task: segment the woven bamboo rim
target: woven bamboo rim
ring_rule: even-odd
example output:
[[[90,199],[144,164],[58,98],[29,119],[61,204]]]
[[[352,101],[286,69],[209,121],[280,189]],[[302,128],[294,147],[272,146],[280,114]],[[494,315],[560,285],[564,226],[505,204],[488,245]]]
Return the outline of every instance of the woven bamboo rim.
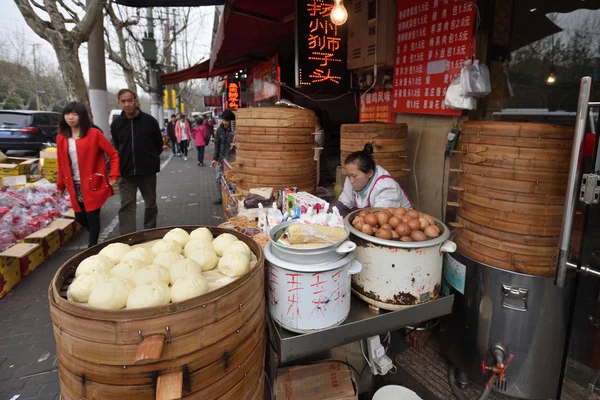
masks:
[[[284,162],[287,160],[305,160],[309,159],[312,160],[314,156],[314,150],[306,151],[292,151],[285,154],[280,153],[282,152],[265,150],[259,151],[254,151],[238,149],[237,152],[237,157],[241,159],[261,159],[280,160]]]
[[[570,161],[556,161],[549,159],[536,159],[530,160],[518,159],[490,158],[482,157],[476,154],[470,154],[460,155],[461,163],[482,165],[484,166],[509,169],[513,169],[537,171],[558,172],[563,172],[568,171],[570,165]]]
[[[314,172],[311,171],[309,174],[293,176],[272,176],[250,175],[246,174],[240,175],[241,181],[246,185],[251,184],[255,187],[272,186],[277,185],[282,187],[285,186],[315,185],[316,184]]]
[[[512,122],[490,121],[468,121],[463,124],[462,134],[475,134],[500,137],[520,137],[557,139],[572,140],[574,135],[574,131],[573,127],[566,126],[552,125],[544,123],[524,123]]]
[[[511,213],[526,214],[536,216],[557,216],[562,217],[565,208],[561,205],[552,205],[525,203],[520,203],[512,201],[504,201],[480,196],[467,192],[458,195],[461,201],[471,203],[480,206],[506,213]]]
[[[500,241],[530,246],[551,247],[557,247],[560,239],[558,236],[551,237],[535,236],[523,234],[512,233],[490,228],[470,221],[457,215],[457,222],[467,229],[478,234]]]
[[[236,144],[257,143],[263,143],[268,146],[272,144],[308,144],[312,147],[314,144],[314,138],[311,134],[310,136],[306,135],[302,136],[298,135],[283,135],[279,136],[271,135],[242,135],[236,134]]]
[[[312,164],[308,165],[302,165],[297,167],[291,168],[287,165],[281,165],[277,167],[268,167],[262,168],[258,167],[238,166],[237,171],[240,177],[251,176],[266,176],[271,177],[302,176],[307,174],[314,173],[316,167]]]
[[[489,136],[483,136],[472,134],[466,134],[462,133],[460,139],[461,143],[466,144],[484,144],[502,146],[511,146],[521,148],[555,149],[572,149],[572,140],[565,140],[542,138],[503,137]]]
[[[274,135],[279,136],[284,135],[305,136],[309,136],[313,137],[314,128],[297,128],[263,127],[236,127],[236,135],[242,135],[249,136]]]
[[[406,143],[400,143],[385,145],[375,143],[373,147],[374,149],[374,154],[376,148],[381,152],[385,151],[387,153],[407,152],[407,147]],[[340,147],[341,151],[349,153],[362,150],[367,142],[357,142],[357,144],[350,144],[342,140]]]
[[[458,150],[470,154],[476,154],[487,159],[496,158],[522,159],[527,160],[551,160],[564,162],[565,161],[570,161],[570,152],[560,149],[545,149],[523,148],[512,147],[506,146],[486,145],[459,143]]]
[[[466,173],[487,178],[495,178],[528,182],[542,182],[556,184],[560,185],[564,188],[566,188],[568,177],[568,173],[564,172],[553,172],[531,171],[532,172],[511,169],[507,169],[467,164],[461,164],[460,168]]]
[[[522,254],[520,255],[531,256],[548,257],[555,259],[558,254],[558,246],[547,247],[535,246],[530,246],[503,241],[487,237],[465,228],[460,230],[459,235],[473,242],[495,249],[509,253]]]
[[[526,194],[496,189],[492,189],[480,186],[473,185],[461,182],[458,189],[470,194],[479,196],[490,199],[527,204],[564,206],[565,196],[556,196],[544,195]]]
[[[236,119],[236,127],[272,127],[289,128],[305,128],[315,130],[316,122],[314,118],[298,117],[299,118],[261,119],[241,119],[243,118]]]
[[[314,113],[312,110],[295,108],[275,106],[273,107],[245,108],[239,109],[236,112],[236,119],[278,119],[303,117],[308,118],[316,118]]]
[[[535,226],[550,227],[556,227],[560,228],[562,225],[562,216],[558,215],[535,215],[523,213],[511,212],[502,211],[481,206],[468,201],[460,201],[460,208],[479,215],[485,217],[496,220],[521,224],[526,224]]]
[[[564,184],[546,183],[542,182],[538,183],[534,182],[516,181],[505,179],[492,178],[466,173],[461,173],[459,179],[459,185],[467,184],[484,187],[491,189],[501,188],[506,191],[529,194],[546,195],[550,195],[557,196],[564,195],[566,189]]]
[[[236,165],[238,166],[238,170],[241,170],[241,168],[249,167],[264,168],[285,168],[289,169],[300,168],[312,168],[314,165],[314,161],[312,157],[310,158],[291,160],[279,160],[267,159],[249,158],[245,158],[237,157]]]
[[[402,159],[406,159],[408,157],[408,153],[406,151],[396,152],[377,151],[377,149],[374,149],[373,157],[377,164],[381,161],[394,161]],[[342,162],[350,155],[353,151],[341,151],[340,155]],[[363,148],[359,149],[354,151],[359,151]]]
[[[264,149],[270,152],[278,152],[282,153],[295,152],[312,151],[313,147],[313,143],[303,144],[290,144],[272,143],[268,144],[262,143],[253,143],[246,142],[240,143],[237,146],[239,150],[248,151],[261,151]]]
[[[517,223],[498,219],[488,216],[478,214],[462,206],[456,211],[459,216],[476,224],[490,228],[510,233],[537,236],[546,236],[555,237],[560,235],[561,230],[561,226],[542,226],[523,223]]]

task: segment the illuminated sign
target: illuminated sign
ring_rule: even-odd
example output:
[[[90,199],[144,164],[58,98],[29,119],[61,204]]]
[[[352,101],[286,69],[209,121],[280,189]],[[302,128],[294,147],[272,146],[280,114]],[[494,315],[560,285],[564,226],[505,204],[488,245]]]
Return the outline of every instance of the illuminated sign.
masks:
[[[269,98],[276,97],[277,101],[280,97],[280,88],[279,84],[280,80],[280,69],[278,65],[278,57],[277,55],[253,71],[254,87],[254,99],[256,102],[264,100]]]
[[[460,115],[462,110],[455,110],[444,104],[447,89],[453,79],[459,75],[464,62],[472,56],[472,35],[476,8],[475,1],[423,0],[406,0],[398,3],[396,47],[393,87],[393,111],[403,113]]]
[[[391,108],[392,102],[392,95],[391,90],[381,89],[361,95],[361,104],[359,118],[360,116],[360,122],[374,122],[395,123],[395,116],[392,112]]]
[[[309,87],[317,89],[341,89],[346,90],[348,73],[346,63],[346,25],[336,26],[330,21],[330,14],[334,4],[334,0],[296,0],[296,87]]]
[[[222,107],[222,100],[220,97],[216,96],[205,96],[203,97],[204,103],[204,107],[208,108],[211,107]]]
[[[226,91],[226,109],[232,109],[236,110],[241,107],[241,85],[239,81],[232,80],[227,82]]]

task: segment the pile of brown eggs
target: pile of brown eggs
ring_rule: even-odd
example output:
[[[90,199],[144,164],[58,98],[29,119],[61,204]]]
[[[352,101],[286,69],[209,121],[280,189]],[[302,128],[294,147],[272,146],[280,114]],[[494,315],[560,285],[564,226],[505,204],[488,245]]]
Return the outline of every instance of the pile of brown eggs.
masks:
[[[362,210],[352,221],[353,227],[365,234],[387,240],[397,240],[405,242],[417,242],[429,240],[438,237],[441,233],[441,229],[436,225],[435,221],[431,216],[415,210],[408,210],[403,207],[373,211],[369,210]]]

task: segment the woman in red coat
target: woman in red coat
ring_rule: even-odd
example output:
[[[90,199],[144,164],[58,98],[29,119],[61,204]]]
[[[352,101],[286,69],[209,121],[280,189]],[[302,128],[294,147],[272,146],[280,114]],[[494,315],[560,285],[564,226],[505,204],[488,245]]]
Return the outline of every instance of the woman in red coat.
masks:
[[[57,190],[61,195],[67,189],[75,214],[75,219],[89,231],[89,247],[97,244],[100,231],[100,208],[113,193],[112,185],[115,185],[120,176],[118,153],[108,140],[99,129],[92,127],[88,112],[84,105],[73,101],[64,108],[59,124],[60,134],[56,138],[57,146],[58,169]],[[105,154],[110,159],[110,177],[108,177],[106,169]]]

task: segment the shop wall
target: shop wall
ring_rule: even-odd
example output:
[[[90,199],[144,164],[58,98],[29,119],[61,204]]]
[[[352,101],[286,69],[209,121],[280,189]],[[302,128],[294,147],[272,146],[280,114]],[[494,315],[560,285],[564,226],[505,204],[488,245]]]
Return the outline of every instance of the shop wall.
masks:
[[[444,167],[445,161],[444,156],[448,133],[452,127],[455,117],[403,114],[397,114],[396,123],[406,123],[408,127],[409,164],[411,169],[416,158],[416,163],[413,170],[410,174],[408,186],[405,190],[413,203],[414,207],[437,218],[442,219],[442,208],[445,198],[443,193],[444,181]],[[415,154],[417,143],[419,143],[419,148]],[[418,185],[414,181],[415,173]],[[419,195],[417,201],[417,186]]]

